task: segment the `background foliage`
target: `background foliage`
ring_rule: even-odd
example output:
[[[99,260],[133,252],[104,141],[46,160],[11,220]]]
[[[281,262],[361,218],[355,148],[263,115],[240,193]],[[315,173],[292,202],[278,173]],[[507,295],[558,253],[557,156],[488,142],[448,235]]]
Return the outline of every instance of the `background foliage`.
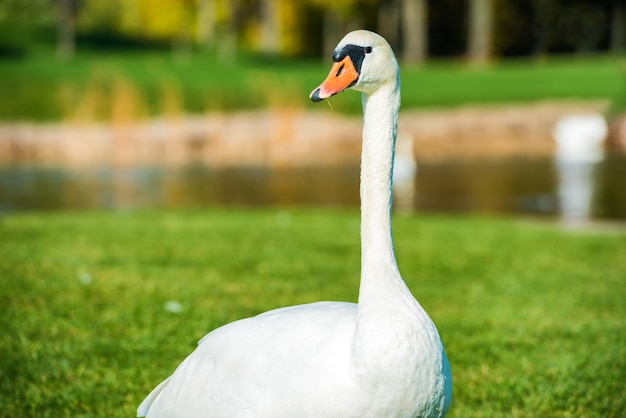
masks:
[[[406,44],[401,35],[408,33],[407,26],[400,18],[408,2],[417,1],[424,5],[427,15],[427,49],[430,56],[459,56],[465,53],[470,38],[468,16],[470,7],[475,3],[492,9],[490,23],[493,27],[492,52],[502,56],[573,52],[583,53],[622,49],[626,41],[624,30],[624,5],[618,0],[388,0],[309,0],[294,2],[286,0],[4,0],[0,4],[0,23],[4,29],[18,24],[36,33],[45,27],[47,40],[55,40],[53,34],[59,18],[58,8],[67,2],[74,11],[79,43],[86,45],[97,39],[101,46],[108,43],[122,46],[115,42],[121,38],[146,42],[164,42],[172,45],[189,43],[201,47],[221,43],[233,32],[242,47],[277,53],[300,56],[319,56],[324,47],[324,37],[360,27],[378,31],[387,37],[399,52]],[[10,30],[1,30],[0,40],[4,53],[11,50],[26,51],[31,46]]]

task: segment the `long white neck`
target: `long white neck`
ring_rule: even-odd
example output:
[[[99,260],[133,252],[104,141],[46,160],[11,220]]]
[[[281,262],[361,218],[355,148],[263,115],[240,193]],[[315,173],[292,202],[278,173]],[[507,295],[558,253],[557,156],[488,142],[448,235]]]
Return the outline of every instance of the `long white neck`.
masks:
[[[362,250],[361,269],[361,283],[359,297],[359,306],[370,303],[385,296],[390,296],[387,290],[406,288],[399,274],[393,249],[391,226],[392,180],[394,150],[400,101],[399,80],[382,86],[370,94],[363,93],[363,137],[361,167],[361,246]]]

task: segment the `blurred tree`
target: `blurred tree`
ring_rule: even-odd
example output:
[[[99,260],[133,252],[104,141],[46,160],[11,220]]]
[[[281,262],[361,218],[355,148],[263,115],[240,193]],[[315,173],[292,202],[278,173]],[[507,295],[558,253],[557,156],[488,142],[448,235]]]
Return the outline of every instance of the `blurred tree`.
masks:
[[[208,46],[214,43],[216,36],[217,13],[216,6],[216,0],[198,0],[197,11],[197,35],[198,43],[202,46]]]
[[[552,45],[552,50],[573,51],[579,53],[586,53],[592,51],[598,50],[608,34],[610,23],[608,17],[608,13],[602,0],[592,2],[588,0],[572,0],[560,4],[558,11],[558,15],[554,27],[556,40],[554,45]]]
[[[625,24],[626,25],[626,0],[611,0],[611,12],[612,16],[611,29],[610,50],[615,53],[623,52],[626,32]]]
[[[620,28],[620,8],[623,13],[624,0],[508,0],[495,2],[494,30],[497,35],[494,39],[494,53],[509,55],[531,55],[541,59],[551,53],[562,53],[599,51],[609,49],[613,39],[622,39],[624,30]]]
[[[238,33],[240,24],[240,0],[227,0],[223,3],[225,14],[225,19],[220,20],[218,27],[218,31],[219,39],[217,44],[218,50],[218,57],[223,63],[230,64],[235,63],[237,56]]]
[[[75,10],[76,4],[75,0],[57,0],[58,8],[58,15],[57,26],[58,30],[57,45],[57,55],[62,59],[69,59],[73,57],[75,50]]]
[[[483,64],[489,60],[491,53],[492,44],[493,8],[493,0],[470,0],[469,21],[468,46],[469,60],[475,64]]]
[[[250,23],[253,27],[255,21],[262,20],[259,0],[190,0],[192,5],[196,2],[196,11],[198,23],[198,42],[205,45],[215,44],[216,52],[219,60],[226,64],[233,64],[237,59],[239,43],[250,39],[244,36],[246,29],[246,24]],[[252,39],[258,40],[260,34],[256,32]]]
[[[46,24],[55,20],[55,8],[54,3],[49,0],[0,0],[0,24],[8,21],[17,22],[24,24]]]
[[[325,56],[331,55],[338,41],[349,31],[364,28],[362,12],[365,6],[375,4],[377,0],[308,0],[313,5],[319,7],[323,10],[324,15],[323,22],[323,52]]]
[[[279,40],[281,53],[292,56],[298,55],[313,56],[317,55],[318,49],[314,44],[312,47],[310,39],[313,34],[311,28],[316,27],[317,17],[309,4],[302,2],[295,2],[291,0],[278,0],[279,4],[278,10],[279,16]],[[314,41],[318,41],[317,36]]]
[[[399,49],[401,9],[400,7],[399,0],[380,0],[378,6],[377,25],[378,33],[382,35],[390,44],[397,52]]]
[[[49,46],[51,37],[47,30],[42,31],[41,29],[53,28],[57,20],[57,5],[49,0],[0,0],[0,58],[9,57],[17,57],[25,54],[34,46],[42,44]]]
[[[324,12],[323,29],[323,52],[324,56],[330,56],[335,48],[338,39],[340,39],[345,31],[343,28],[343,17],[340,11],[328,6]]]
[[[530,54],[533,34],[532,5],[532,1],[524,0],[510,0],[508,1],[499,1],[494,6],[494,38],[492,46],[492,53],[495,55],[513,55]]]
[[[153,41],[166,41],[171,43],[174,52],[179,56],[184,56],[190,53],[191,44],[195,37],[195,28],[197,0],[90,0],[85,2],[84,6],[81,10],[78,19],[78,27],[82,33],[97,33],[105,42],[108,37],[110,41],[121,35],[125,37]]]
[[[403,57],[405,61],[413,63],[424,63],[427,53],[428,18],[427,11],[427,4],[426,0],[403,0],[402,5],[402,13],[403,53]]]
[[[173,46],[175,55],[180,59],[187,59],[191,55],[192,49],[192,45],[196,36],[195,31],[195,17],[197,10],[196,0],[179,0],[180,4],[180,11],[181,14],[178,19],[178,26],[174,33],[174,39]]]
[[[261,0],[261,12],[263,32],[262,41],[262,50],[266,53],[274,54],[278,52],[280,47],[279,11],[280,3],[279,5],[279,0]]]
[[[550,39],[552,35],[551,31],[554,24],[555,12],[555,1],[551,0],[532,0],[532,4],[533,20],[532,25],[533,43],[532,52],[535,57],[543,57],[548,51]]]
[[[120,0],[88,0],[77,16],[77,27],[80,31],[87,32],[96,32],[100,33],[113,32],[118,32],[122,31],[123,25],[122,21],[128,19],[129,14],[136,13],[135,8],[129,4],[125,4]]]
[[[543,58],[547,53],[553,41],[555,24],[557,15],[556,11],[558,0],[508,0],[495,3],[494,28],[495,38],[494,36],[493,53],[503,55],[532,55],[538,58]]]
[[[434,56],[456,56],[466,54],[467,50],[467,42],[469,22],[468,15],[468,1],[450,0],[438,0],[430,2],[429,13],[429,22],[428,33],[430,54]]]
[[[78,41],[100,46],[128,45],[139,46],[170,43],[179,57],[189,53],[194,42],[200,45],[213,45],[223,61],[233,61],[240,45],[271,53],[307,56],[317,56],[321,50],[329,55],[339,39],[349,30],[363,28],[375,30],[384,35],[401,58],[407,61],[420,62],[428,56],[456,56],[466,52],[472,62],[483,63],[492,55],[533,55],[541,57],[553,52],[583,52],[626,48],[626,0],[327,0],[0,0],[0,55],[7,57],[22,54],[33,45],[47,43],[56,22],[58,56],[71,56],[74,46],[73,28],[75,23],[79,36]],[[21,31],[19,25],[28,28]]]

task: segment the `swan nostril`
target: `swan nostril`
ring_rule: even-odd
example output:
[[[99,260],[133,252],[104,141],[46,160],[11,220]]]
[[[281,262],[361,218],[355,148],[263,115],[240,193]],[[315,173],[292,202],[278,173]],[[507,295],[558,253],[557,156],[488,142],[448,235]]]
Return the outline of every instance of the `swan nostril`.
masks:
[[[320,92],[320,88],[317,88],[315,91],[314,90],[310,96],[310,99],[314,102],[319,102],[323,100],[324,99],[319,96]]]

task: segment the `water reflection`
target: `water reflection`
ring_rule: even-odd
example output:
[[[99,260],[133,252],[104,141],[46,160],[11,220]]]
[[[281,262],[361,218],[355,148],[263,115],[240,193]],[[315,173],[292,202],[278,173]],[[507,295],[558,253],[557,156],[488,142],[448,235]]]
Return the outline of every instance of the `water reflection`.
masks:
[[[563,220],[569,224],[576,224],[583,223],[591,218],[593,211],[594,197],[596,192],[598,176],[596,168],[604,158],[604,142],[608,133],[608,124],[601,114],[581,114],[579,115],[569,115],[560,119],[554,128],[553,136],[557,144],[555,162],[558,173],[558,193],[560,213]]]
[[[573,224],[582,223],[590,219],[593,214],[593,207],[597,176],[596,165],[599,164],[594,162],[572,161],[556,159],[556,165],[559,179],[558,188],[558,196],[560,213],[563,220],[567,223]]]
[[[168,169],[164,167],[130,168],[100,168],[92,170],[76,170],[60,168],[22,167],[0,169],[0,211],[6,212],[47,209],[97,209],[170,208],[224,206],[279,206],[302,205],[327,206],[359,206],[358,167],[294,169],[239,169],[211,170],[203,166],[193,165],[182,169]]]
[[[357,166],[290,169],[242,169],[212,170],[199,164],[179,169],[156,167],[114,169],[106,167],[88,170],[75,170],[59,168],[27,167],[0,168],[0,211],[5,213],[27,210],[172,208],[230,206],[292,206],[297,205],[359,207],[359,170]],[[623,182],[626,177],[626,155],[607,155],[605,159],[591,165],[560,165],[551,157],[474,160],[452,160],[437,162],[418,162],[417,174],[408,182],[410,190],[396,189],[395,202],[403,204],[403,209],[431,212],[465,212],[521,214],[561,216],[567,219],[603,218],[626,220],[626,189]]]
[[[622,182],[626,177],[626,156],[617,154],[610,154],[600,161],[570,161],[546,157],[473,160],[453,160],[434,163],[420,162],[417,177],[415,208],[435,212],[458,212],[507,213],[558,216],[567,222],[582,222],[589,219],[626,219],[626,188]]]
[[[428,211],[461,212],[554,214],[558,211],[554,192],[557,185],[557,181],[551,160],[547,158],[508,158],[510,159],[460,160],[419,164],[417,180],[417,207]]]

